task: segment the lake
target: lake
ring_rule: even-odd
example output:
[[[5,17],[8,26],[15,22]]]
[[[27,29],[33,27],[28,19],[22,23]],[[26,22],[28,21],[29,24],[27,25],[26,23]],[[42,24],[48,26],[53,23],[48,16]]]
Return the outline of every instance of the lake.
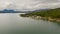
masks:
[[[0,34],[60,34],[60,24],[59,24],[52,22],[40,20],[37,20],[29,18],[26,17],[26,18],[20,16],[21,13],[0,13]]]

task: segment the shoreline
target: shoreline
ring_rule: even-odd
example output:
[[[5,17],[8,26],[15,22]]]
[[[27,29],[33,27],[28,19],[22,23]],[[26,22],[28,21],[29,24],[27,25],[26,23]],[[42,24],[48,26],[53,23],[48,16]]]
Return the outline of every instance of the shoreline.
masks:
[[[43,20],[45,20],[53,22],[60,22],[60,18],[55,18],[47,17],[43,17],[35,15],[29,16],[31,15],[26,14],[22,14],[19,16],[26,17],[30,17],[34,19]]]

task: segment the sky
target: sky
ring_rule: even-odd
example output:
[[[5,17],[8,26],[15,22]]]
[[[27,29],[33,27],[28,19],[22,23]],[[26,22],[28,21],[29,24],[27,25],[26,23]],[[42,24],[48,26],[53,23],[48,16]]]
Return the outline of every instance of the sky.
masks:
[[[11,9],[23,11],[26,10],[28,11],[41,9],[45,9],[49,8],[50,9],[59,8],[60,6],[60,0],[0,0],[0,10],[7,9]]]

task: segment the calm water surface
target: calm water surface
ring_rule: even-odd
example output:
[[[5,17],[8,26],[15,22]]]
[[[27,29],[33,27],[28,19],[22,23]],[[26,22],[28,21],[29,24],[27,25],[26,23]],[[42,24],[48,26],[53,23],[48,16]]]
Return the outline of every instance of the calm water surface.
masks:
[[[40,20],[36,20],[29,18],[24,18],[19,16],[20,13],[2,13],[4,14],[0,14],[0,34],[60,34],[60,25],[56,23],[46,21]]]

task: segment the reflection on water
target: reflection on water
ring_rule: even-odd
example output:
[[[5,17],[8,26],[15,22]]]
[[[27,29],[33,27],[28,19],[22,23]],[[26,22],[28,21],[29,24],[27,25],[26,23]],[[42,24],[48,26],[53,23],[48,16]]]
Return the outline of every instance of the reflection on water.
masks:
[[[19,13],[7,13],[3,14],[0,14],[0,34],[60,34],[60,26],[56,23],[54,23],[46,21],[40,20],[36,20],[28,18],[24,18],[19,16]]]

